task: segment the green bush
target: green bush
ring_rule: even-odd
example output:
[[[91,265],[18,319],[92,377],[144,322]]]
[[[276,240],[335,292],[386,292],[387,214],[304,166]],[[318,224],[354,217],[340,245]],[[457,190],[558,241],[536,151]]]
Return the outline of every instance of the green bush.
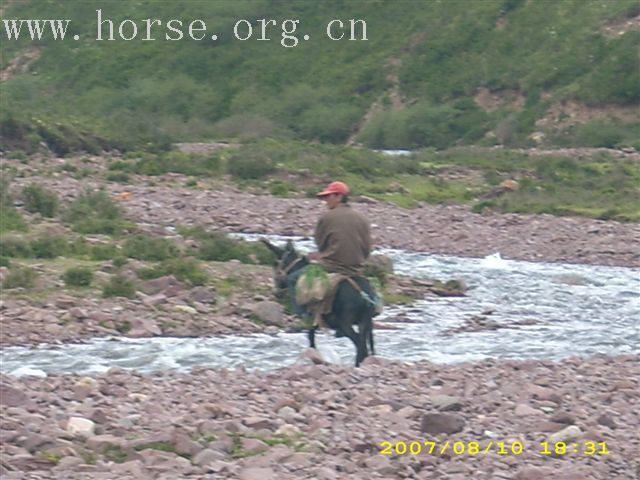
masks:
[[[0,234],[10,231],[21,231],[26,230],[26,225],[22,216],[16,209],[13,204],[13,199],[10,193],[9,186],[10,183],[8,179],[3,177],[4,178],[0,178]]]
[[[23,188],[22,193],[25,209],[30,212],[35,213],[39,213],[44,217],[50,218],[55,216],[57,212],[59,203],[56,193],[46,189],[39,185],[35,184],[32,184]]]
[[[255,153],[246,152],[242,154],[234,154],[229,158],[227,168],[228,173],[234,177],[240,179],[260,179],[275,171],[275,163],[269,158],[257,152]]]
[[[10,259],[4,256],[0,256],[0,267],[10,267],[11,265]]]
[[[114,259],[118,253],[117,247],[113,244],[102,244],[98,245],[94,245],[90,247],[89,255],[92,260],[102,261]]]
[[[37,276],[37,272],[33,268],[22,266],[15,266],[10,269],[9,273],[3,282],[2,286],[7,289],[18,288],[34,288]]]
[[[65,237],[59,236],[45,236],[32,240],[30,244],[33,256],[37,258],[46,258],[50,259],[65,255],[68,250],[68,243]]]
[[[102,291],[103,297],[120,297],[133,298],[136,293],[136,289],[135,285],[132,281],[121,275],[114,275],[104,286]]]
[[[131,180],[128,174],[123,172],[114,172],[106,175],[105,180],[111,182],[123,183],[127,183]]]
[[[67,269],[62,276],[63,280],[67,286],[80,287],[85,287],[90,285],[93,279],[93,272],[90,268],[84,267],[72,267]]]
[[[118,234],[126,227],[127,223],[123,220],[121,208],[112,200],[104,190],[96,191],[87,190],[76,200],[69,207],[62,218],[67,222],[70,223],[75,231],[86,234],[106,234],[111,235]]]
[[[125,265],[128,261],[127,257],[121,256],[117,256],[112,259],[112,263],[114,267],[119,268],[120,268]]]
[[[8,257],[16,257],[29,258],[33,256],[33,253],[29,242],[19,237],[5,237],[0,239],[0,255]]]
[[[223,262],[235,259],[247,264],[271,264],[273,261],[273,255],[261,242],[246,242],[242,240],[235,240],[222,233],[213,232],[208,234],[206,238],[202,241],[199,249],[197,255],[201,259],[209,261],[218,261]]]
[[[137,235],[127,239],[124,244],[122,252],[125,256],[142,260],[155,261],[160,261],[175,257],[179,251],[175,243],[165,238],[146,235]]]

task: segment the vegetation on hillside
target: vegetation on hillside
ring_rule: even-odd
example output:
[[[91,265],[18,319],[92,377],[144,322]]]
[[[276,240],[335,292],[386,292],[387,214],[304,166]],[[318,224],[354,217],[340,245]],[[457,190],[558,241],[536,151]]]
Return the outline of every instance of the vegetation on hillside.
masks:
[[[397,2],[333,0],[322,2],[259,0],[201,2],[103,1],[98,8],[117,26],[123,19],[133,19],[140,29],[136,40],[96,41],[96,5],[92,2],[73,0],[63,2],[27,0],[8,4],[3,18],[71,18],[68,36],[79,35],[80,40],[7,41],[3,35],[0,68],[6,68],[32,48],[41,52],[23,73],[19,68],[2,86],[0,134],[4,149],[34,151],[43,142],[59,156],[78,150],[94,152],[112,148],[162,150],[175,141],[271,138],[308,140],[339,144],[353,139],[373,148],[447,148],[455,145],[480,144],[529,145],[532,132],[543,129],[547,145],[638,146],[638,115],[615,115],[615,109],[638,106],[640,97],[638,47],[640,32],[632,29],[610,36],[604,27],[640,14],[635,0],[532,2],[518,0]],[[165,28],[154,33],[156,41],[143,41],[145,18],[206,22],[208,34],[215,31],[220,39],[165,41]],[[548,114],[550,106],[572,100],[588,108],[597,108],[606,113],[571,125],[556,117],[545,129],[535,123]],[[330,19],[366,19],[368,41],[331,41],[324,32]],[[299,19],[297,47],[281,46],[283,19]],[[254,38],[243,42],[233,38],[233,26],[239,18],[252,21]],[[260,18],[278,20],[270,29],[270,41],[257,41]],[[476,99],[483,90],[499,100],[489,107]]]

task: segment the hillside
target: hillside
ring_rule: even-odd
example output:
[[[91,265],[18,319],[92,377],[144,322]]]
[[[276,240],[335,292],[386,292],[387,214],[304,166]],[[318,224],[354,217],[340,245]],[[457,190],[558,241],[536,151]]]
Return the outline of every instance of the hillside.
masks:
[[[8,40],[6,25],[0,26],[2,48],[0,81],[2,108],[0,119],[2,150],[34,151],[41,141],[62,156],[74,150],[129,149],[167,145],[175,141],[243,140],[268,137],[332,143],[361,143],[372,148],[446,148],[459,145],[638,147],[640,88],[638,55],[640,10],[634,0],[548,2],[525,0],[392,2],[335,0],[320,2],[260,0],[201,2],[103,1],[98,8],[91,2],[72,0],[63,2],[27,0],[5,4],[2,19],[70,19],[66,40],[41,39]],[[367,21],[367,40],[330,40],[326,34],[327,24],[334,19]],[[134,22],[139,30],[134,40],[97,41],[97,8],[117,26],[125,19],[133,20],[123,30],[128,36]],[[282,27],[285,19],[300,19],[294,47],[285,48]],[[253,38],[243,42],[233,36],[234,24],[241,19],[253,22]],[[164,40],[169,19],[182,19],[184,39],[177,41]],[[206,40],[188,39],[187,25],[198,18],[206,23]],[[268,32],[272,41],[258,41],[259,19],[277,19]],[[162,20],[151,41],[144,41],[146,18]],[[209,39],[212,31],[220,35],[216,42]]]

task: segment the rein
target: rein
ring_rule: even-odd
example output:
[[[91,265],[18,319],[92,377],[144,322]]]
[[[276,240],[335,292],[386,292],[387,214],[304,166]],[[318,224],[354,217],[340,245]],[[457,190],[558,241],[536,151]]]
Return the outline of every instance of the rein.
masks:
[[[278,261],[278,263],[275,268],[275,276],[277,281],[281,281],[286,280],[287,276],[296,265],[303,261],[303,257],[298,257],[292,262],[286,266],[283,265],[283,261],[284,257]]]

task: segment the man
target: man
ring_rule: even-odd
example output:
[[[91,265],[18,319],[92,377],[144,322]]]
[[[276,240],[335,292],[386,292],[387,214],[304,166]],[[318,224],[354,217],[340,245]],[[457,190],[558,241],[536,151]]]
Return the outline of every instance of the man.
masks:
[[[317,194],[317,197],[325,201],[328,208],[327,212],[322,215],[316,226],[314,238],[319,251],[309,254],[309,259],[317,261],[330,273],[338,273],[350,276],[358,276],[363,274],[364,264],[371,252],[372,244],[369,222],[362,214],[352,209],[348,201],[349,188],[345,183],[337,181],[329,184],[324,190]]]

